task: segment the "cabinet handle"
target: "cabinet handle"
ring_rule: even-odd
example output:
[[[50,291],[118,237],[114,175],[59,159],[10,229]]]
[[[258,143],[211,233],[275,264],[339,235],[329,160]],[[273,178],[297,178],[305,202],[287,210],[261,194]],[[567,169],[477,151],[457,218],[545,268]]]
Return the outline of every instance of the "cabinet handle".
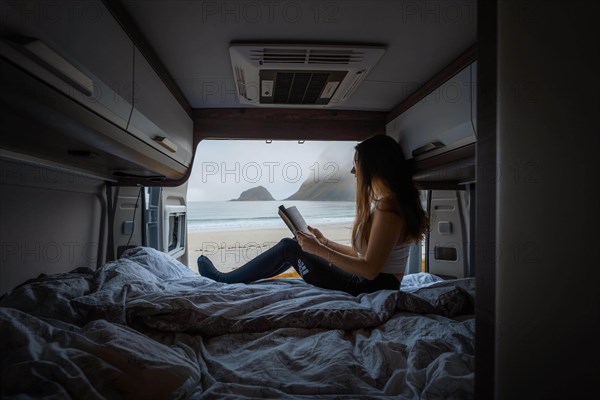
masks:
[[[421,155],[430,151],[444,147],[444,144],[440,141],[436,140],[426,144],[412,151],[412,156],[415,157]]]
[[[174,153],[177,152],[178,146],[166,137],[157,136],[154,140],[168,150]]]
[[[78,69],[72,64],[57,53],[40,40],[36,39],[22,38],[16,38],[16,40],[9,40],[3,39],[4,42],[10,45],[18,50],[29,59],[61,79],[88,97],[93,94],[93,80]]]

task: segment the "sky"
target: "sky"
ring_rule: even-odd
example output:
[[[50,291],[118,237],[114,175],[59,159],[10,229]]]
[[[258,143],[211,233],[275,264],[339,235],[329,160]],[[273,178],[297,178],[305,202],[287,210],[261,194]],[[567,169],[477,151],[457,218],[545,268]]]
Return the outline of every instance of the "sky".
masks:
[[[225,201],[237,198],[245,190],[261,185],[268,189],[272,196],[277,200],[281,200],[295,193],[303,182],[308,178],[319,180],[335,178],[351,171],[355,142],[309,141],[300,144],[296,141],[273,141],[269,145],[263,140],[203,140],[198,146],[188,186],[188,201]]]

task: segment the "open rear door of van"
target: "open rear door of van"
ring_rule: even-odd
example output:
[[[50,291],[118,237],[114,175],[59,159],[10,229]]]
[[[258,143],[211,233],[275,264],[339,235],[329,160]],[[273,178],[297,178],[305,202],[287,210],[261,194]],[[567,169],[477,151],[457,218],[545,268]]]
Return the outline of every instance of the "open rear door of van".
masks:
[[[110,247],[109,252],[109,259],[118,258],[126,249],[142,245],[154,248],[170,255],[187,265],[187,182],[180,186],[174,187],[137,187],[133,186],[121,187],[116,186],[111,188],[109,197],[113,199],[109,207],[109,216],[112,221],[112,238],[109,238]]]
[[[145,189],[146,195],[144,205],[143,240],[144,245],[155,248],[172,256],[185,264],[187,261],[187,203],[186,199],[187,191],[187,182],[182,185],[177,187],[149,187]]]

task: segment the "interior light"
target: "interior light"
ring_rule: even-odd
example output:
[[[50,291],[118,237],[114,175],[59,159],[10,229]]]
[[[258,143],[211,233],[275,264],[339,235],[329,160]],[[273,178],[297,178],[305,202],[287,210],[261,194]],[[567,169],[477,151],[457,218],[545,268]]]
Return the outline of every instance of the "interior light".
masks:
[[[298,140],[298,144],[304,144],[305,142],[305,140]]]
[[[266,144],[271,144],[272,142],[272,140],[271,139],[267,139],[266,141],[265,139]]]

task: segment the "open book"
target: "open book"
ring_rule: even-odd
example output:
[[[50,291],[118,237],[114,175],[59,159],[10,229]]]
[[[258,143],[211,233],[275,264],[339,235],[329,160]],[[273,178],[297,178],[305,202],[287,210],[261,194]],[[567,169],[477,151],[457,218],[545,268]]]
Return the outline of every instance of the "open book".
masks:
[[[295,237],[297,231],[302,231],[310,235],[313,235],[309,230],[306,222],[298,210],[295,206],[289,207],[287,208],[280,204],[278,214],[286,224]]]

